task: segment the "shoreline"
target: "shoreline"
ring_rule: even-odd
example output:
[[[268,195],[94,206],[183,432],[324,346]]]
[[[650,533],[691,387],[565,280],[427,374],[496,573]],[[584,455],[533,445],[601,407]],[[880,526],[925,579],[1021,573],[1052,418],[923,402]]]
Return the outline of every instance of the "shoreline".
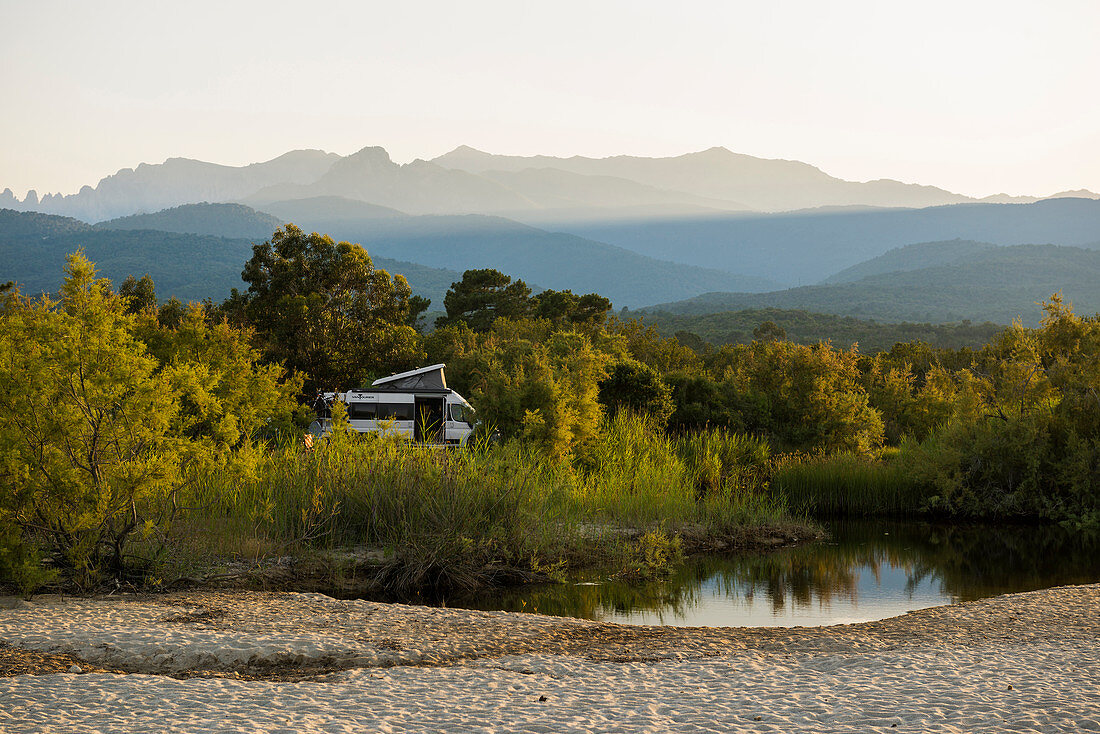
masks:
[[[14,674],[0,680],[0,698],[15,703],[0,710],[0,729],[36,732],[59,694],[69,718],[56,729],[111,731],[121,713],[94,709],[89,699],[106,691],[147,691],[153,696],[153,716],[171,731],[248,729],[231,724],[205,729],[178,709],[173,699],[190,690],[210,699],[269,688],[287,700],[300,700],[321,719],[297,722],[301,731],[343,731],[334,721],[382,730],[403,719],[407,728],[500,731],[593,729],[624,730],[864,731],[877,727],[953,731],[995,730],[1046,731],[1100,729],[1100,584],[1041,590],[924,609],[876,622],[812,628],[716,628],[644,627],[519,613],[489,612],[340,600],[308,593],[206,591],[88,598],[45,597],[0,611],[0,640],[35,655],[72,656],[75,664],[132,673],[58,673],[59,657],[43,675]],[[248,721],[267,721],[278,709],[256,704]],[[504,715],[501,706],[510,701],[526,708],[518,720]],[[547,701],[519,700],[535,683]],[[539,729],[552,710],[559,726]],[[432,692],[428,698],[409,698],[411,691]],[[636,708],[640,717],[615,718]]]
[[[344,599],[371,598],[397,604],[418,594],[430,595],[439,591],[428,588],[395,588],[390,583],[400,561],[387,556],[383,548],[370,546],[342,546],[334,548],[247,561],[239,559],[225,559],[209,562],[206,571],[170,580],[164,587],[175,591],[197,593],[220,590],[250,591],[313,592]],[[668,538],[678,543],[684,558],[719,553],[767,553],[789,547],[821,541],[828,534],[815,522],[793,520],[789,522],[734,527],[720,532],[694,522],[669,528]],[[552,567],[557,559],[567,561],[568,573],[599,567],[615,554],[611,549],[614,544],[636,542],[648,528],[631,526],[592,525],[582,528],[591,543],[608,552],[540,559],[546,567]],[[516,587],[531,583],[551,583],[556,579],[541,570],[505,564],[493,564],[476,568],[469,576],[483,584],[470,588],[448,589],[448,595],[476,593],[487,588]],[[631,559],[619,549],[619,563],[628,568]],[[54,588],[41,595],[63,593]],[[136,594],[144,593],[139,587],[128,590]]]

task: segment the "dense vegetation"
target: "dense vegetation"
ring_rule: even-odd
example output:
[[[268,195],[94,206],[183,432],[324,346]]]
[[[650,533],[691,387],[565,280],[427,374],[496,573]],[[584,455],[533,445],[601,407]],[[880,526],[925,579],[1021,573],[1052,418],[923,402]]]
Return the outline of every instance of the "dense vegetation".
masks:
[[[1010,327],[979,349],[948,349],[907,341],[872,356],[854,349],[790,342],[776,323],[758,326],[752,342],[698,350],[639,322],[616,319],[602,296],[550,290],[538,293],[496,271],[469,271],[449,289],[438,328],[426,336],[413,327],[422,308],[403,279],[378,270],[361,247],[287,226],[254,248],[243,270],[248,289],[219,304],[159,303],[152,278],[129,278],[114,289],[81,254],[70,255],[59,300],[5,291],[0,319],[0,576],[29,590],[55,574],[86,588],[109,579],[148,583],[184,575],[212,559],[363,544],[386,550],[370,581],[390,590],[436,590],[552,575],[564,565],[597,556],[622,563],[623,573],[654,573],[706,539],[744,540],[747,527],[790,527],[790,510],[857,514],[896,513],[1100,523],[1097,491],[1100,462],[1100,319],[1077,316],[1055,295],[1039,328]],[[313,387],[353,387],[371,378],[430,362],[446,362],[450,385],[472,400],[482,421],[503,439],[452,454],[378,438],[361,440],[337,430],[332,439],[308,451],[300,440]]]

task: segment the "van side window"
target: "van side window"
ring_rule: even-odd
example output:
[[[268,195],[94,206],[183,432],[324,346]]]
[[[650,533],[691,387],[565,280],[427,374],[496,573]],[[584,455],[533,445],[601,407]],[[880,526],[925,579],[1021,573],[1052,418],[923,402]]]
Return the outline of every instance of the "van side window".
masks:
[[[414,403],[379,403],[377,414],[379,420],[391,419],[396,420],[413,420],[414,416]]]
[[[375,403],[349,403],[347,411],[349,420],[375,420]]]

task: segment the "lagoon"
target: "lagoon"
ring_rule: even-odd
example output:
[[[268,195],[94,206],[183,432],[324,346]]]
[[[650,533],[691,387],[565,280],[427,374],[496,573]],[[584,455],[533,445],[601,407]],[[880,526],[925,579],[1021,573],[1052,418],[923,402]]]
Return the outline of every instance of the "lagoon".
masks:
[[[837,521],[825,523],[830,537],[822,541],[763,554],[692,557],[666,578],[643,582],[629,581],[596,571],[571,577],[566,583],[523,587],[446,600],[448,606],[487,610],[523,611],[629,624],[688,626],[736,626],[769,627],[822,626],[884,619],[918,609],[1024,591],[1100,581],[1100,534],[1043,525],[969,525],[882,521]]]

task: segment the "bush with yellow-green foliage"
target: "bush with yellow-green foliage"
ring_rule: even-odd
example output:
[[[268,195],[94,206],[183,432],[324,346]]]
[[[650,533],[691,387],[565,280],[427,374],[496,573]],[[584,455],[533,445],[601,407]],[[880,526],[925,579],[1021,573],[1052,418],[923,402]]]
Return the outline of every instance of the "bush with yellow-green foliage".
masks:
[[[37,545],[74,580],[85,585],[95,583],[101,572],[124,576],[149,559],[134,559],[127,553],[133,537],[156,537],[167,529],[178,509],[178,494],[193,478],[215,466],[231,467],[245,476],[249,471],[248,438],[270,420],[288,422],[300,381],[282,381],[279,368],[260,367],[244,336],[225,327],[202,325],[194,312],[176,332],[158,333],[127,311],[127,298],[115,294],[80,253],[69,257],[60,300],[26,298],[9,293],[0,312],[0,527],[11,557],[25,555],[25,545]],[[159,355],[152,352],[143,339],[156,342]]]
[[[866,377],[870,404],[882,414],[886,443],[896,445],[905,437],[922,440],[951,421],[971,422],[980,416],[987,391],[987,383],[970,369],[949,370],[935,363],[922,375],[916,374],[911,363],[893,364],[881,353],[870,361],[870,368]]]
[[[785,459],[772,478],[794,507],[832,514],[934,514],[948,517],[1045,519],[1092,526],[1100,525],[1100,317],[1078,317],[1056,294],[1045,306],[1046,316],[1039,328],[1010,327],[980,352],[964,355],[940,352],[946,363],[966,356],[966,362],[948,367],[938,361],[908,361],[907,356],[922,356],[919,350],[899,349],[871,360],[865,376],[873,405],[883,416],[893,448],[878,458],[865,452],[817,453]]]

